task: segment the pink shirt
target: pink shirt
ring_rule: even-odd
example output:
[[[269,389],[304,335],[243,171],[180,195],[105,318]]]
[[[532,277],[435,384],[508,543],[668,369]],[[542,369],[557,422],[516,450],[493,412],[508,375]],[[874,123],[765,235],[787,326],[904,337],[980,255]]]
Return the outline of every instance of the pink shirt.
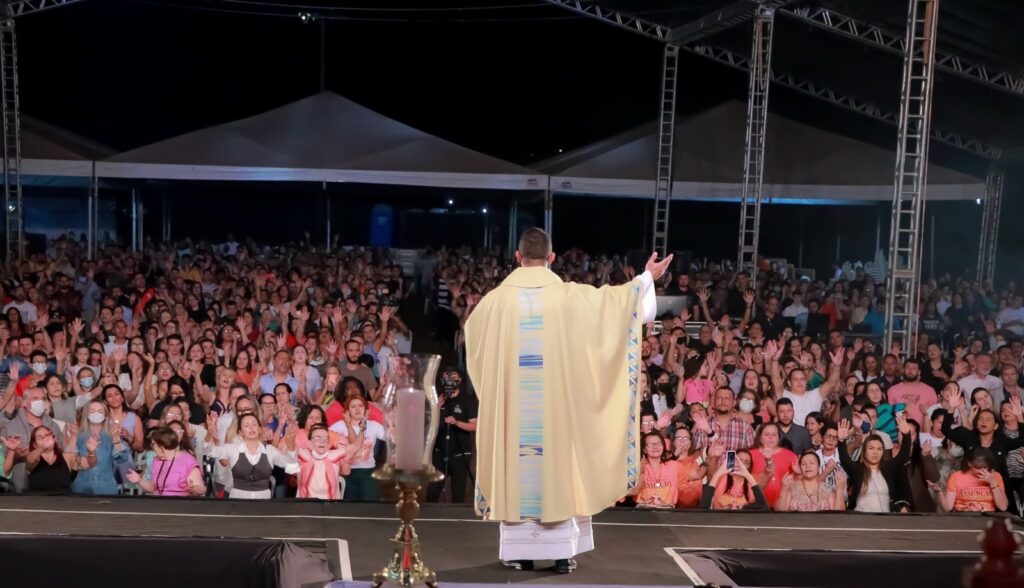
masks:
[[[938,403],[937,395],[932,387],[921,382],[902,382],[891,387],[888,391],[888,400],[891,405],[902,403],[906,405],[905,409],[906,417],[914,420],[924,429],[928,428],[927,424],[923,419],[930,407]]]
[[[187,496],[187,480],[192,471],[198,467],[196,459],[192,454],[183,451],[171,460],[165,461],[155,457],[150,466],[151,480],[156,486],[154,494],[162,496]]]
[[[336,500],[341,498],[340,491],[339,473],[340,465],[345,462],[345,450],[339,449],[330,450],[326,454],[318,455],[305,448],[297,449],[296,456],[300,466],[299,479],[297,494],[298,498],[315,498],[325,500]]]
[[[685,400],[688,404],[696,402],[707,405],[712,391],[714,390],[714,382],[711,380],[700,379],[685,380]]]

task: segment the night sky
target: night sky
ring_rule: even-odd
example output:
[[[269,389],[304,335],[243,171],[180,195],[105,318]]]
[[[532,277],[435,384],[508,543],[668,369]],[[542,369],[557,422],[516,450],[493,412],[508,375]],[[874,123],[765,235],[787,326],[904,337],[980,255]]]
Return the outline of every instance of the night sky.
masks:
[[[553,7],[514,9],[450,13],[344,13],[358,19],[326,21],[326,88],[398,120],[475,149],[525,165],[627,129],[657,116],[661,46],[653,41]],[[90,0],[17,20],[22,111],[122,151],[203,127],[250,116],[319,91],[320,23],[303,24],[297,16],[285,18],[191,9],[185,5],[261,11],[245,3],[153,2],[146,0]],[[590,213],[592,200],[567,199],[555,228],[566,238],[594,248],[602,238],[610,249],[638,245],[643,237],[619,237],[641,232],[648,213],[639,202],[608,204],[583,227],[574,220]],[[773,87],[771,110],[890,148],[896,143],[896,129]],[[694,56],[683,55],[680,114],[696,112],[731,98],[745,99],[747,75]],[[732,257],[735,207],[691,205],[675,217],[707,215],[723,228],[714,235],[701,234],[698,222],[676,246],[691,248],[704,246]],[[950,239],[949,254],[960,252],[956,265],[973,263],[963,246],[976,241],[964,212],[951,209],[938,219]],[[976,174],[984,167],[974,157],[932,145],[934,160]],[[783,211],[777,247],[792,256],[797,245],[789,236],[798,213]],[[797,32],[776,30],[776,53],[796,55],[803,46]],[[1012,203],[1003,214],[1020,216],[1020,167],[1011,174],[1005,198]],[[851,55],[867,62],[898,71],[899,59],[857,49]],[[1004,229],[1004,261],[1024,251],[1024,236]],[[824,210],[808,213],[842,227],[842,214]],[[252,198],[273,198],[273,190],[254,190]],[[346,6],[384,6],[376,2],[336,2]],[[873,247],[872,243],[850,254],[866,257]],[[627,210],[631,227],[617,227]],[[430,3],[392,2],[388,5],[423,6]],[[802,51],[803,60],[814,61],[813,52]],[[508,1],[508,5],[536,4],[530,1]],[[593,223],[604,223],[596,238]]]

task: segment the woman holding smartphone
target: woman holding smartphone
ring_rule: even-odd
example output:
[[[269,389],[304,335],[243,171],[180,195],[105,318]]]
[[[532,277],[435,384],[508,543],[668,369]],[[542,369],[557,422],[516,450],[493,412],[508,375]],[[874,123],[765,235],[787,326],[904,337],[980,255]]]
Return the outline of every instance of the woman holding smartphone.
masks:
[[[714,445],[709,450],[710,465],[716,469],[704,487],[700,507],[715,510],[769,510],[768,504],[757,480],[750,472],[752,465],[751,454],[746,450],[725,452],[723,445]]]

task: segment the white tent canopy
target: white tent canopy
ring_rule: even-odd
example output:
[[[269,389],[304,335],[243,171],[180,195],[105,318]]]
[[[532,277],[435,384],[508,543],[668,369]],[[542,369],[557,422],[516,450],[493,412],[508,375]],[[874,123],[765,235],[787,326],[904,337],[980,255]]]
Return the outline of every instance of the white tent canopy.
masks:
[[[341,182],[438,187],[521,190],[546,188],[546,177],[530,169],[474,151],[408,126],[330,92],[323,92],[251,117],[195,131],[123,153],[97,163],[97,175],[106,178],[137,178],[154,179]]]
[[[895,169],[894,152],[768,113],[763,197],[783,201],[854,203],[860,201],[892,201]],[[741,196],[745,137],[746,105],[733,100],[677,123],[675,130],[673,200],[735,200]],[[542,162],[535,167],[540,171],[551,175],[551,188],[555,193],[652,198],[655,188],[658,136],[655,121],[623,133]],[[927,175],[927,196],[929,200],[972,200],[984,197],[984,181],[931,163]]]
[[[59,186],[64,185],[77,185],[83,182],[68,182],[67,178],[91,178],[93,161],[107,157],[115,153],[112,149],[65,130],[26,115],[21,115],[21,166],[22,182],[26,184]]]

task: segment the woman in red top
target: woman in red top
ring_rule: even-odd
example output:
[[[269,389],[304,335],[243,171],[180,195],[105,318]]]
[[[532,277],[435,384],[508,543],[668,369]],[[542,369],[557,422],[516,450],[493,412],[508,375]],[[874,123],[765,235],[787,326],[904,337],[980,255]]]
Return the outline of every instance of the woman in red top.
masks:
[[[235,380],[244,384],[251,390],[255,387],[253,385],[259,375],[258,370],[254,364],[252,352],[248,346],[241,349],[234,359],[232,363],[234,371]]]
[[[345,414],[344,401],[351,396],[358,396],[363,398],[368,407],[367,412],[367,419],[384,425],[384,416],[382,411],[374,404],[370,402],[364,386],[361,381],[354,377],[349,376],[344,378],[335,393],[335,402],[330,403],[325,410],[328,426],[332,426],[336,422],[343,420]]]
[[[781,438],[778,426],[774,423],[765,423],[758,430],[755,440],[755,447],[750,451],[753,464],[752,474],[756,477],[768,503],[773,509],[782,488],[782,481],[785,475],[793,469],[798,460],[796,454],[791,450],[781,447],[780,442]]]

